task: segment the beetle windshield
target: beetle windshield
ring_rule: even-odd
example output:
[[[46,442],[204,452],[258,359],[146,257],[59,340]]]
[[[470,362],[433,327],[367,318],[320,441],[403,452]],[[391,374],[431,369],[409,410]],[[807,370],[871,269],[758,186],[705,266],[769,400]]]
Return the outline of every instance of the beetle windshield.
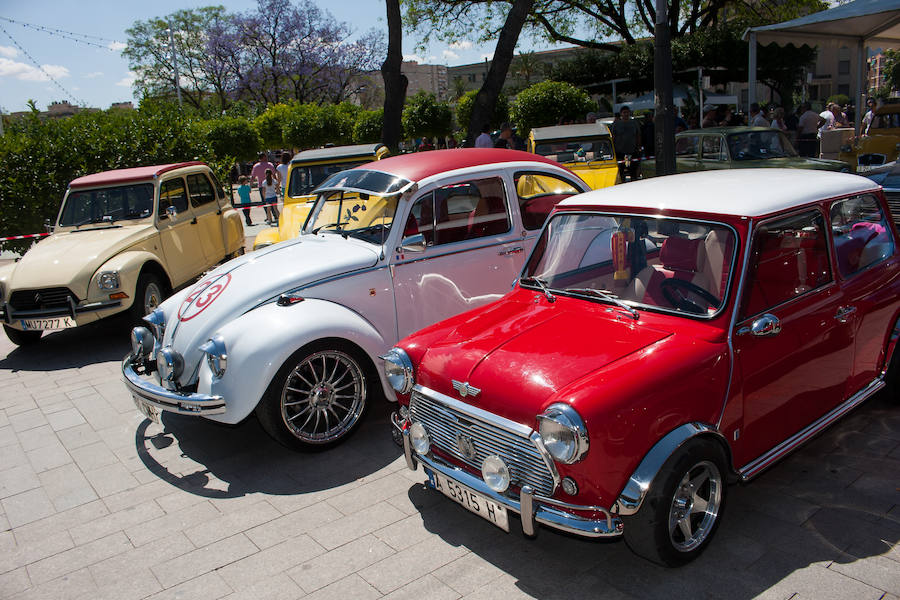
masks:
[[[609,138],[600,137],[591,139],[548,141],[543,141],[535,145],[535,153],[561,163],[578,162],[613,159],[612,143]]]
[[[315,188],[333,174],[365,164],[370,161],[364,160],[356,162],[344,162],[333,164],[303,165],[295,165],[290,171],[288,190],[288,196],[293,197],[298,197],[311,194]]]
[[[576,296],[592,301],[706,316],[713,315],[723,307],[730,274],[734,272],[735,235],[732,229],[721,224],[671,218],[628,216],[608,214],[560,213],[551,219],[525,269],[520,284],[544,292]]]
[[[320,193],[305,230],[308,233],[336,233],[348,237],[354,237],[376,244],[381,244],[388,235],[399,201],[400,195],[384,196],[377,196],[354,191],[340,190]]]
[[[799,156],[785,134],[776,130],[770,131],[755,131],[731,134],[727,136],[728,146],[733,161],[755,160]]]
[[[59,226],[77,226],[94,223],[141,219],[153,215],[153,183],[142,183],[96,189],[71,190],[66,198],[59,221]]]

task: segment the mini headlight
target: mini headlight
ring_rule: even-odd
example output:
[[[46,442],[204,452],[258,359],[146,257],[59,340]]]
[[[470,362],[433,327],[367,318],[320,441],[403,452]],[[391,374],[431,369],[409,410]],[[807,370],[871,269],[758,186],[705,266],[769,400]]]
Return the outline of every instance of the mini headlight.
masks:
[[[147,328],[141,327],[135,327],[131,333],[131,338],[132,356],[141,360],[150,355],[154,347],[155,341],[151,333]]]
[[[111,290],[118,289],[120,285],[118,271],[101,272],[98,277],[98,287],[102,290]]]
[[[411,424],[409,432],[410,442],[415,452],[420,455],[427,455],[430,449],[430,439],[424,427],[421,423],[416,421]]]
[[[157,352],[157,370],[162,381],[175,382],[181,375],[183,368],[183,359],[179,353],[168,346]]]
[[[386,378],[393,389],[402,394],[408,394],[412,389],[414,382],[414,372],[412,363],[405,351],[399,348],[392,348],[389,352],[381,357],[384,361],[384,371]]]
[[[589,446],[587,431],[583,421],[576,411],[569,404],[557,403],[548,407],[543,414],[538,416],[540,436],[547,450],[556,461],[569,464],[579,461],[587,451]]]
[[[227,354],[224,339],[218,335],[209,340],[200,347],[200,350],[206,354],[207,362],[210,369],[216,378],[221,378],[225,373],[227,366]]]
[[[486,457],[482,465],[482,473],[483,479],[488,487],[499,493],[503,493],[508,489],[510,482],[510,475],[509,470],[505,462],[498,455],[491,455]]]

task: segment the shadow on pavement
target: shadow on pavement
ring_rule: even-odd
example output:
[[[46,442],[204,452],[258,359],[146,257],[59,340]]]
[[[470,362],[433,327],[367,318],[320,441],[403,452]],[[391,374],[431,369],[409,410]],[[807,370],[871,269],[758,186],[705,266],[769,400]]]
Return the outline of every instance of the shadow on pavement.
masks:
[[[623,541],[590,541],[540,527],[536,540],[523,537],[519,520],[512,512],[510,535],[421,484],[409,488],[408,497],[419,509],[425,528],[453,545],[465,547],[513,577],[518,590],[542,599],[596,597],[623,599],[722,598],[747,600],[775,587],[773,597],[792,597],[791,582],[781,583],[795,571],[816,563],[853,578],[854,569],[866,569],[867,579],[871,579],[872,561],[853,565],[859,559],[900,552],[900,486],[896,475],[900,470],[900,408],[878,396],[787,459],[748,484],[730,485],[723,520],[708,550],[692,564],[676,569],[662,568],[632,554]],[[896,580],[897,560],[883,559],[884,579],[887,590]],[[827,590],[829,581],[819,583]]]
[[[119,315],[71,329],[45,333],[37,344],[21,347],[13,346],[13,350],[4,358],[0,359],[0,369],[7,369],[13,371],[51,371],[69,368],[76,368],[107,361],[121,361],[130,349],[130,333],[133,325],[127,316]]]
[[[285,448],[270,438],[252,415],[237,425],[225,425],[199,418],[163,412],[161,426],[145,419],[136,430],[135,443],[138,456],[151,473],[183,491],[210,498],[232,498],[254,493],[281,495],[303,494],[325,490],[335,490],[376,472],[399,457],[401,450],[390,440],[388,415],[393,406],[383,399],[370,405],[359,429],[343,443],[332,449],[320,452],[302,453]]]

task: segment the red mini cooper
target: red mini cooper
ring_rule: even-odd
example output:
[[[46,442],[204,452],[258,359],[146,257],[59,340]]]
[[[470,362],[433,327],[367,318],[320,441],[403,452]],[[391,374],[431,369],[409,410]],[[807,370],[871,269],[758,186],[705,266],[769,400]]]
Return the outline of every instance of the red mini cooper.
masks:
[[[845,174],[776,169],[760,171],[718,171],[657,178],[574,196],[557,205],[513,290],[500,300],[429,327],[406,338],[384,356],[386,374],[401,402],[392,419],[410,469],[423,465],[429,486],[508,532],[511,512],[519,514],[524,534],[533,535],[538,524],[587,537],[623,537],[633,551],[656,562],[674,566],[692,560],[709,544],[724,509],[727,483],[752,478],[881,389],[893,385],[900,360],[893,353],[900,331],[900,271],[895,230],[880,188],[867,179]]]

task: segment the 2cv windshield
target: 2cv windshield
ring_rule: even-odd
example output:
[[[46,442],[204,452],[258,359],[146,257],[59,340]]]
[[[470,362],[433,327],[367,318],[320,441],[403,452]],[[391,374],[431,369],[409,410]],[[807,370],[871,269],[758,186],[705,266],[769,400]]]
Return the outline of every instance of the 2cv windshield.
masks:
[[[354,237],[376,244],[382,244],[390,230],[401,195],[378,196],[350,190],[321,191],[305,230],[309,233],[327,232],[340,234],[346,237]]]
[[[78,226],[94,223],[141,219],[152,215],[154,186],[151,182],[94,189],[83,189],[70,190],[60,214],[59,226]]]
[[[576,296],[589,300],[620,305],[636,314],[632,308],[649,308],[685,314],[711,316],[723,308],[730,274],[734,272],[735,232],[727,225],[684,219],[612,214],[558,213],[548,224],[523,273],[521,285],[547,293]]]

